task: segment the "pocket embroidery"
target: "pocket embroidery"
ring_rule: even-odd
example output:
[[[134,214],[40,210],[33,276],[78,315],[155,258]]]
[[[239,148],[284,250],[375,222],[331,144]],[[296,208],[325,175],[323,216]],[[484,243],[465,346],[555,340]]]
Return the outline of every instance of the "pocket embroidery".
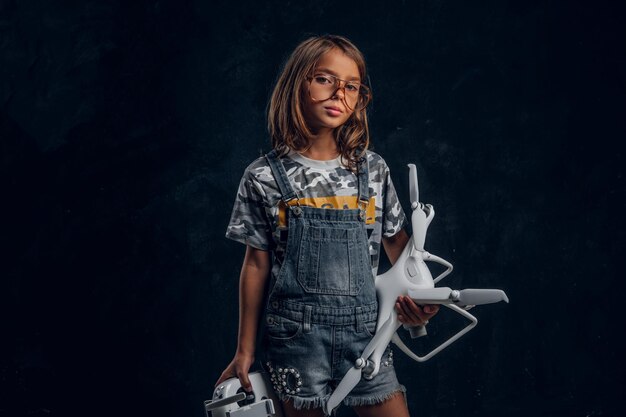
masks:
[[[301,390],[302,382],[302,378],[298,370],[292,367],[288,368],[279,367],[275,369],[270,361],[266,363],[270,375],[270,379],[274,389],[278,393],[284,392],[287,394],[298,394]]]
[[[393,352],[391,348],[389,346],[388,350],[388,354],[386,360],[384,360],[382,364],[387,367],[392,366],[393,362]]]

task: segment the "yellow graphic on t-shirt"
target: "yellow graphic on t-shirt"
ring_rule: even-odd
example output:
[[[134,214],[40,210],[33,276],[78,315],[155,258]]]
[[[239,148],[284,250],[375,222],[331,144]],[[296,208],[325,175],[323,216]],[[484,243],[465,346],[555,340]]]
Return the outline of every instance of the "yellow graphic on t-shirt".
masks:
[[[331,196],[329,197],[315,197],[303,198],[298,200],[294,199],[289,201],[288,205],[293,206],[297,205],[299,201],[300,206],[307,206],[316,208],[333,209],[355,209],[359,208],[357,196]],[[375,221],[375,198],[371,196],[366,209],[366,224],[373,224]],[[279,204],[278,223],[278,227],[287,227],[286,206],[282,200]]]

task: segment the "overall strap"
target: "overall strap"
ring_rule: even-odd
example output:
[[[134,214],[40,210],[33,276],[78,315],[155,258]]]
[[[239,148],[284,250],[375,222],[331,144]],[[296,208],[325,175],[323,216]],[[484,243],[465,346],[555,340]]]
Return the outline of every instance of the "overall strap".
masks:
[[[359,159],[358,170],[358,197],[359,203],[366,207],[369,202],[369,173],[367,157],[365,155]]]
[[[275,149],[264,155],[270,167],[278,186],[282,196],[282,200],[286,203],[294,199],[298,199],[297,195],[290,183],[282,161],[277,156],[276,150]]]

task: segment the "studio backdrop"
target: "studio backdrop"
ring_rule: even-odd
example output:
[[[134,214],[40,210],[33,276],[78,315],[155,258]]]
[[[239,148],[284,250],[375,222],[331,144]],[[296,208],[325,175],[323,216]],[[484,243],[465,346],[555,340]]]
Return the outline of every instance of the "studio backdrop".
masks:
[[[102,416],[203,417],[203,401],[211,397],[215,381],[232,358],[237,344],[238,282],[245,246],[224,237],[241,175],[250,162],[272,148],[266,128],[266,105],[279,72],[292,48],[309,36],[330,33],[349,37],[365,54],[374,98],[368,111],[372,150],[384,156],[404,210],[410,212],[407,163],[418,166],[421,199],[438,210],[429,230],[426,249],[455,264],[445,286],[460,288],[502,288],[512,302],[474,309],[480,324],[465,337],[425,364],[416,364],[396,349],[393,361],[413,416],[616,416],[625,413],[621,297],[624,287],[619,260],[624,248],[624,158],[620,143],[624,136],[624,40],[617,3],[396,0],[342,4],[323,1],[58,1],[0,1],[0,110],[2,221],[0,416]],[[432,322],[430,336],[411,345],[422,352],[464,326],[464,322],[443,310]],[[355,415],[345,406],[339,416]],[[382,259],[380,273],[390,266]]]

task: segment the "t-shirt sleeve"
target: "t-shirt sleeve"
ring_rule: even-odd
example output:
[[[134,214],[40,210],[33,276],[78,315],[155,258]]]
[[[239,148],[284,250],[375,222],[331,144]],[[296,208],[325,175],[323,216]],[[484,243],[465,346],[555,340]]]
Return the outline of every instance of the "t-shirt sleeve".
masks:
[[[390,172],[387,166],[385,166],[384,177],[385,177],[384,188],[384,202],[383,225],[383,237],[390,237],[396,234],[408,224],[408,222],[399,200],[391,178]]]
[[[271,230],[265,209],[264,199],[260,185],[248,169],[245,170],[239,185],[230,220],[225,236],[230,239],[234,240],[261,250],[270,250]]]

